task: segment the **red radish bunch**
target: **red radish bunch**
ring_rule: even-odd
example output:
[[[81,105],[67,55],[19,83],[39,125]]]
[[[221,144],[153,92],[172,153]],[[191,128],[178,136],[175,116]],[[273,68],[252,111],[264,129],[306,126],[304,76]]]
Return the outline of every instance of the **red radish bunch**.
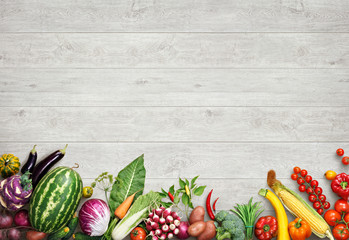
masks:
[[[152,240],[161,240],[170,239],[172,238],[179,233],[179,231],[178,227],[180,224],[181,219],[176,212],[171,210],[170,208],[160,207],[158,208],[153,210],[149,215],[146,221],[146,229],[151,233],[148,235],[152,236]]]

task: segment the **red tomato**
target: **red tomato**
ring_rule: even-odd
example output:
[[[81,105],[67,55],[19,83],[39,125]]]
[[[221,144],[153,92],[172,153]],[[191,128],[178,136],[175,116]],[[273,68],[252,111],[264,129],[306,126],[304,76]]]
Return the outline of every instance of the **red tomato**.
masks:
[[[322,194],[318,196],[319,199],[323,204],[326,200],[326,196]]]
[[[298,175],[296,174],[292,174],[291,177],[292,180],[297,180],[298,179]]]
[[[340,200],[337,200],[334,207],[336,211],[340,213],[340,214],[344,213],[348,213],[349,211],[349,206],[348,202],[343,199],[338,199]]]
[[[323,208],[319,208],[318,210],[317,208],[317,212],[321,215],[322,215],[324,211]]]
[[[316,195],[312,194],[310,195],[309,196],[309,201],[314,203],[317,199]]]
[[[349,233],[348,229],[347,229],[345,224],[339,224],[335,226],[333,230],[333,235],[335,239],[342,240],[347,240],[349,237]]]
[[[314,190],[315,194],[319,195],[322,194],[322,188],[320,187],[316,187]]]
[[[349,163],[349,157],[346,156],[342,158],[342,162],[344,165],[348,165]]]
[[[305,181],[308,183],[312,181],[312,177],[309,175],[308,174],[305,178]]]
[[[315,189],[317,186],[318,188],[318,181],[316,180],[312,180],[310,186],[311,184],[311,187]]]
[[[330,209],[332,210],[329,210],[325,213],[324,218],[326,221],[330,226],[334,226],[340,222],[341,220],[341,216],[337,211]]]
[[[330,203],[326,201],[327,202],[323,203],[324,210],[325,209],[329,209],[331,205],[330,204]]]
[[[306,186],[304,185],[300,185],[299,188],[300,193],[301,192],[305,192],[306,190]]]
[[[147,235],[144,229],[140,227],[137,227],[135,228],[131,231],[130,236],[131,240],[145,240]]]
[[[349,223],[349,213],[347,213],[344,217],[344,221],[347,223]]]
[[[319,201],[315,201],[313,204],[313,206],[315,209],[319,209],[321,207],[321,203]]]
[[[310,187],[305,191],[309,194],[312,194],[314,192],[312,188]]]
[[[307,170],[303,169],[304,170],[301,170],[300,174],[303,178],[304,177],[308,174]]]
[[[296,174],[300,173],[301,169],[298,167],[294,167],[294,169],[293,169],[295,174]]]
[[[305,183],[305,182],[302,178],[298,178],[297,183],[300,185]]]
[[[343,156],[344,154],[344,150],[341,148],[340,148],[336,150],[337,155],[339,156]]]

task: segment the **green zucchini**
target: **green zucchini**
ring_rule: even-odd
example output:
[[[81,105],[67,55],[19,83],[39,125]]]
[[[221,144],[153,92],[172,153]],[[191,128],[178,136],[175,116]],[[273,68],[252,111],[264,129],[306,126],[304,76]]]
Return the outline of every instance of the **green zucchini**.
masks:
[[[69,231],[66,236],[63,237],[62,240],[69,240],[75,231],[77,227],[79,221],[78,220],[78,216],[77,218],[76,213],[74,216],[67,225],[68,228],[69,226]]]
[[[69,227],[65,227],[59,230],[54,233],[50,234],[47,239],[48,240],[59,240],[67,235],[70,230]]]
[[[102,240],[103,236],[90,236],[86,234],[80,232],[76,232],[78,233],[73,234],[73,239],[78,240]]]

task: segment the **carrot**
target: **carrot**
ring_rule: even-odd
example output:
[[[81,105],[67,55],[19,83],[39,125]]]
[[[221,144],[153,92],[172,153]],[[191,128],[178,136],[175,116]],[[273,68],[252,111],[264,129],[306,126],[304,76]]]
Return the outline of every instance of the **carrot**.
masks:
[[[117,207],[114,213],[117,218],[121,219],[125,216],[131,205],[133,201],[135,196],[140,190],[138,191],[126,198],[126,200]]]

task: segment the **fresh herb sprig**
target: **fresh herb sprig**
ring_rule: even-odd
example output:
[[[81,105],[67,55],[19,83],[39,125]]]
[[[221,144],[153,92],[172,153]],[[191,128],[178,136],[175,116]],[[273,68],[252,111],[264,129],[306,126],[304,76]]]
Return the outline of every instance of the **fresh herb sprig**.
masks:
[[[112,192],[111,191],[113,184],[116,179],[117,178],[114,178],[112,174],[108,174],[108,172],[103,172],[103,173],[99,175],[91,185],[92,189],[96,187],[100,189],[105,192],[106,201],[109,202],[108,196],[108,192]]]
[[[183,179],[179,178],[179,184],[180,188],[176,190],[174,185],[171,186],[168,191],[165,191],[162,187],[160,194],[161,198],[166,198],[171,200],[171,202],[162,202],[162,206],[169,207],[173,205],[179,209],[182,213],[186,215],[189,220],[189,211],[190,209],[194,209],[194,206],[192,202],[192,196],[201,196],[205,190],[206,186],[199,186],[196,184],[196,180],[197,180],[199,176],[195,176],[189,183],[189,179]],[[181,209],[179,205],[181,202],[184,206],[184,209]],[[173,203],[169,194],[170,193],[173,197]]]
[[[252,240],[253,238],[253,227],[255,223],[256,220],[263,211],[262,206],[260,206],[261,202],[257,202],[253,204],[252,203],[253,198],[251,198],[248,203],[249,204],[244,204],[240,205],[238,204],[234,207],[235,209],[236,210],[232,209],[230,210],[235,213],[241,218],[245,225],[246,231],[246,240]]]

